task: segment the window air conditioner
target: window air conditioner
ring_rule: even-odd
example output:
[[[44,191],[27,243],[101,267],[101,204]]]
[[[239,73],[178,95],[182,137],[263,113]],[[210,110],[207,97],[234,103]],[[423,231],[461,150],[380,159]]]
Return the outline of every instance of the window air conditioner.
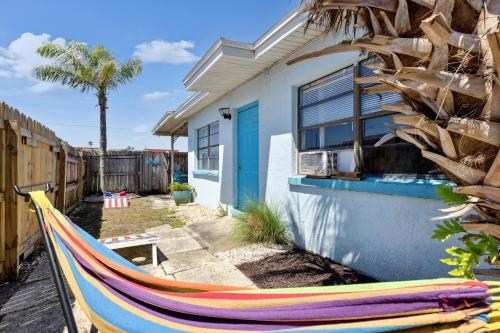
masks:
[[[303,152],[299,153],[299,174],[302,175],[324,177],[328,177],[333,173],[337,172],[337,153],[332,151],[313,151],[311,152]]]

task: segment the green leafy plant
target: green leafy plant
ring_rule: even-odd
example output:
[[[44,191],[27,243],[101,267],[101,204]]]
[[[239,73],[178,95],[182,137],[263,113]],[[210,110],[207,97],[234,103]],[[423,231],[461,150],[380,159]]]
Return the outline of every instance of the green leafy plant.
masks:
[[[228,215],[228,207],[227,203],[225,206],[221,203],[220,203],[217,208],[217,216],[220,217],[224,217]]]
[[[467,199],[466,195],[454,192],[453,187],[449,185],[442,185],[438,187],[437,187],[436,191],[439,197],[447,204],[451,206],[455,205],[459,205],[465,203]]]
[[[169,185],[169,188],[172,192],[177,191],[191,191],[192,193],[196,193],[196,191],[194,187],[191,184],[187,183],[173,183]]]
[[[482,257],[487,257],[487,263],[496,264],[498,260],[498,240],[494,237],[488,234],[481,232],[476,233],[465,230],[458,219],[448,219],[436,225],[432,238],[443,242],[456,235],[460,236],[460,240],[464,246],[462,247],[453,246],[444,250],[452,257],[441,259],[441,262],[451,266],[457,266],[449,272],[450,275],[469,279],[475,279],[473,268],[479,265]],[[437,193],[446,204],[453,206],[466,204],[467,196],[454,192],[452,187],[448,185],[444,185],[437,188]]]
[[[288,240],[286,236],[286,229],[283,216],[283,212],[278,208],[264,202],[254,201],[250,201],[243,209],[242,214],[235,217],[239,221],[235,230],[236,236],[252,243],[272,243],[279,244],[288,243]]]
[[[432,238],[435,239],[439,240],[443,242],[445,241],[454,235],[459,233],[466,232],[465,231],[458,221],[459,220],[453,219],[449,219],[451,220],[446,220],[441,224],[436,225],[437,229],[435,230],[433,235]]]

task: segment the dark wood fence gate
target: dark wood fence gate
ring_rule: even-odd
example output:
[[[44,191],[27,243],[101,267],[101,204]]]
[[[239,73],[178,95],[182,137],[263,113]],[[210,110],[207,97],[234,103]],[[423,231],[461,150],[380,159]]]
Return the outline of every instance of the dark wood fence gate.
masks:
[[[106,164],[107,175],[106,173],[107,190],[113,192],[124,191],[138,193],[166,193],[170,182],[170,156],[171,152],[145,151],[109,151]],[[99,192],[100,183],[99,170],[99,157],[95,152],[87,153],[85,155],[87,175],[86,193],[91,194]],[[174,158],[175,164],[174,170],[179,170],[183,172],[187,172],[187,153],[179,152],[175,152]]]

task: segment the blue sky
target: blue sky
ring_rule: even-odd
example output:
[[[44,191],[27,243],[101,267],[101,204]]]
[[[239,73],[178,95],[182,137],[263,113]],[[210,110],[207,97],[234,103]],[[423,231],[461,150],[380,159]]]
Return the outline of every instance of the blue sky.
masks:
[[[119,61],[123,61],[135,55],[144,60],[144,71],[138,79],[110,93],[108,116],[108,148],[119,148],[132,146],[138,149],[147,148],[168,148],[169,140],[164,137],[154,137],[150,130],[165,111],[174,109],[189,95],[183,91],[182,79],[195,63],[220,36],[246,42],[253,42],[298,4],[300,0],[254,0],[250,1],[220,0],[207,1],[203,0],[146,0],[142,1],[92,0],[79,1],[75,0],[3,0],[0,15],[0,100],[5,102],[55,130],[58,136],[75,146],[86,146],[89,140],[98,145],[98,113],[96,97],[89,93],[84,94],[52,84],[35,81],[31,75],[31,68],[47,61],[36,55],[35,49],[44,42],[57,40],[62,43],[69,40],[83,41],[92,46],[100,43],[112,50]],[[177,149],[186,149],[186,141],[181,139]]]

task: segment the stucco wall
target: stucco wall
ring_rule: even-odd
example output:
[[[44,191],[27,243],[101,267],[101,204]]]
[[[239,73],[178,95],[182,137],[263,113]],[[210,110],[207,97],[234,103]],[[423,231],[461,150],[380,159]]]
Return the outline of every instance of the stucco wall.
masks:
[[[447,267],[437,260],[444,256],[443,245],[431,239],[433,224],[430,219],[443,204],[439,201],[406,197],[312,188],[288,185],[288,177],[296,175],[296,139],[297,87],[333,72],[350,64],[356,59],[358,53],[344,53],[311,60],[291,66],[281,63],[275,65],[267,72],[248,82],[189,119],[189,181],[196,187],[200,203],[215,209],[220,202],[232,206],[235,195],[235,152],[237,115],[235,109],[257,100],[259,101],[260,198],[286,208],[289,219],[291,235],[298,246],[332,258],[374,277],[384,280],[446,276]],[[196,129],[218,120],[220,125],[220,171],[218,177],[193,175],[191,170],[196,169]],[[320,49],[333,43],[333,38],[329,36],[316,40],[298,54]],[[229,121],[221,118],[217,110],[222,107],[231,107],[233,119]]]
[[[300,247],[331,258],[340,263],[382,280],[400,280],[446,276],[449,268],[438,260],[445,257],[444,245],[451,246],[431,239],[434,223],[430,220],[442,206],[441,202],[433,200],[359,192],[330,190],[299,186],[290,186],[287,208],[290,224],[290,231],[296,244]]]

